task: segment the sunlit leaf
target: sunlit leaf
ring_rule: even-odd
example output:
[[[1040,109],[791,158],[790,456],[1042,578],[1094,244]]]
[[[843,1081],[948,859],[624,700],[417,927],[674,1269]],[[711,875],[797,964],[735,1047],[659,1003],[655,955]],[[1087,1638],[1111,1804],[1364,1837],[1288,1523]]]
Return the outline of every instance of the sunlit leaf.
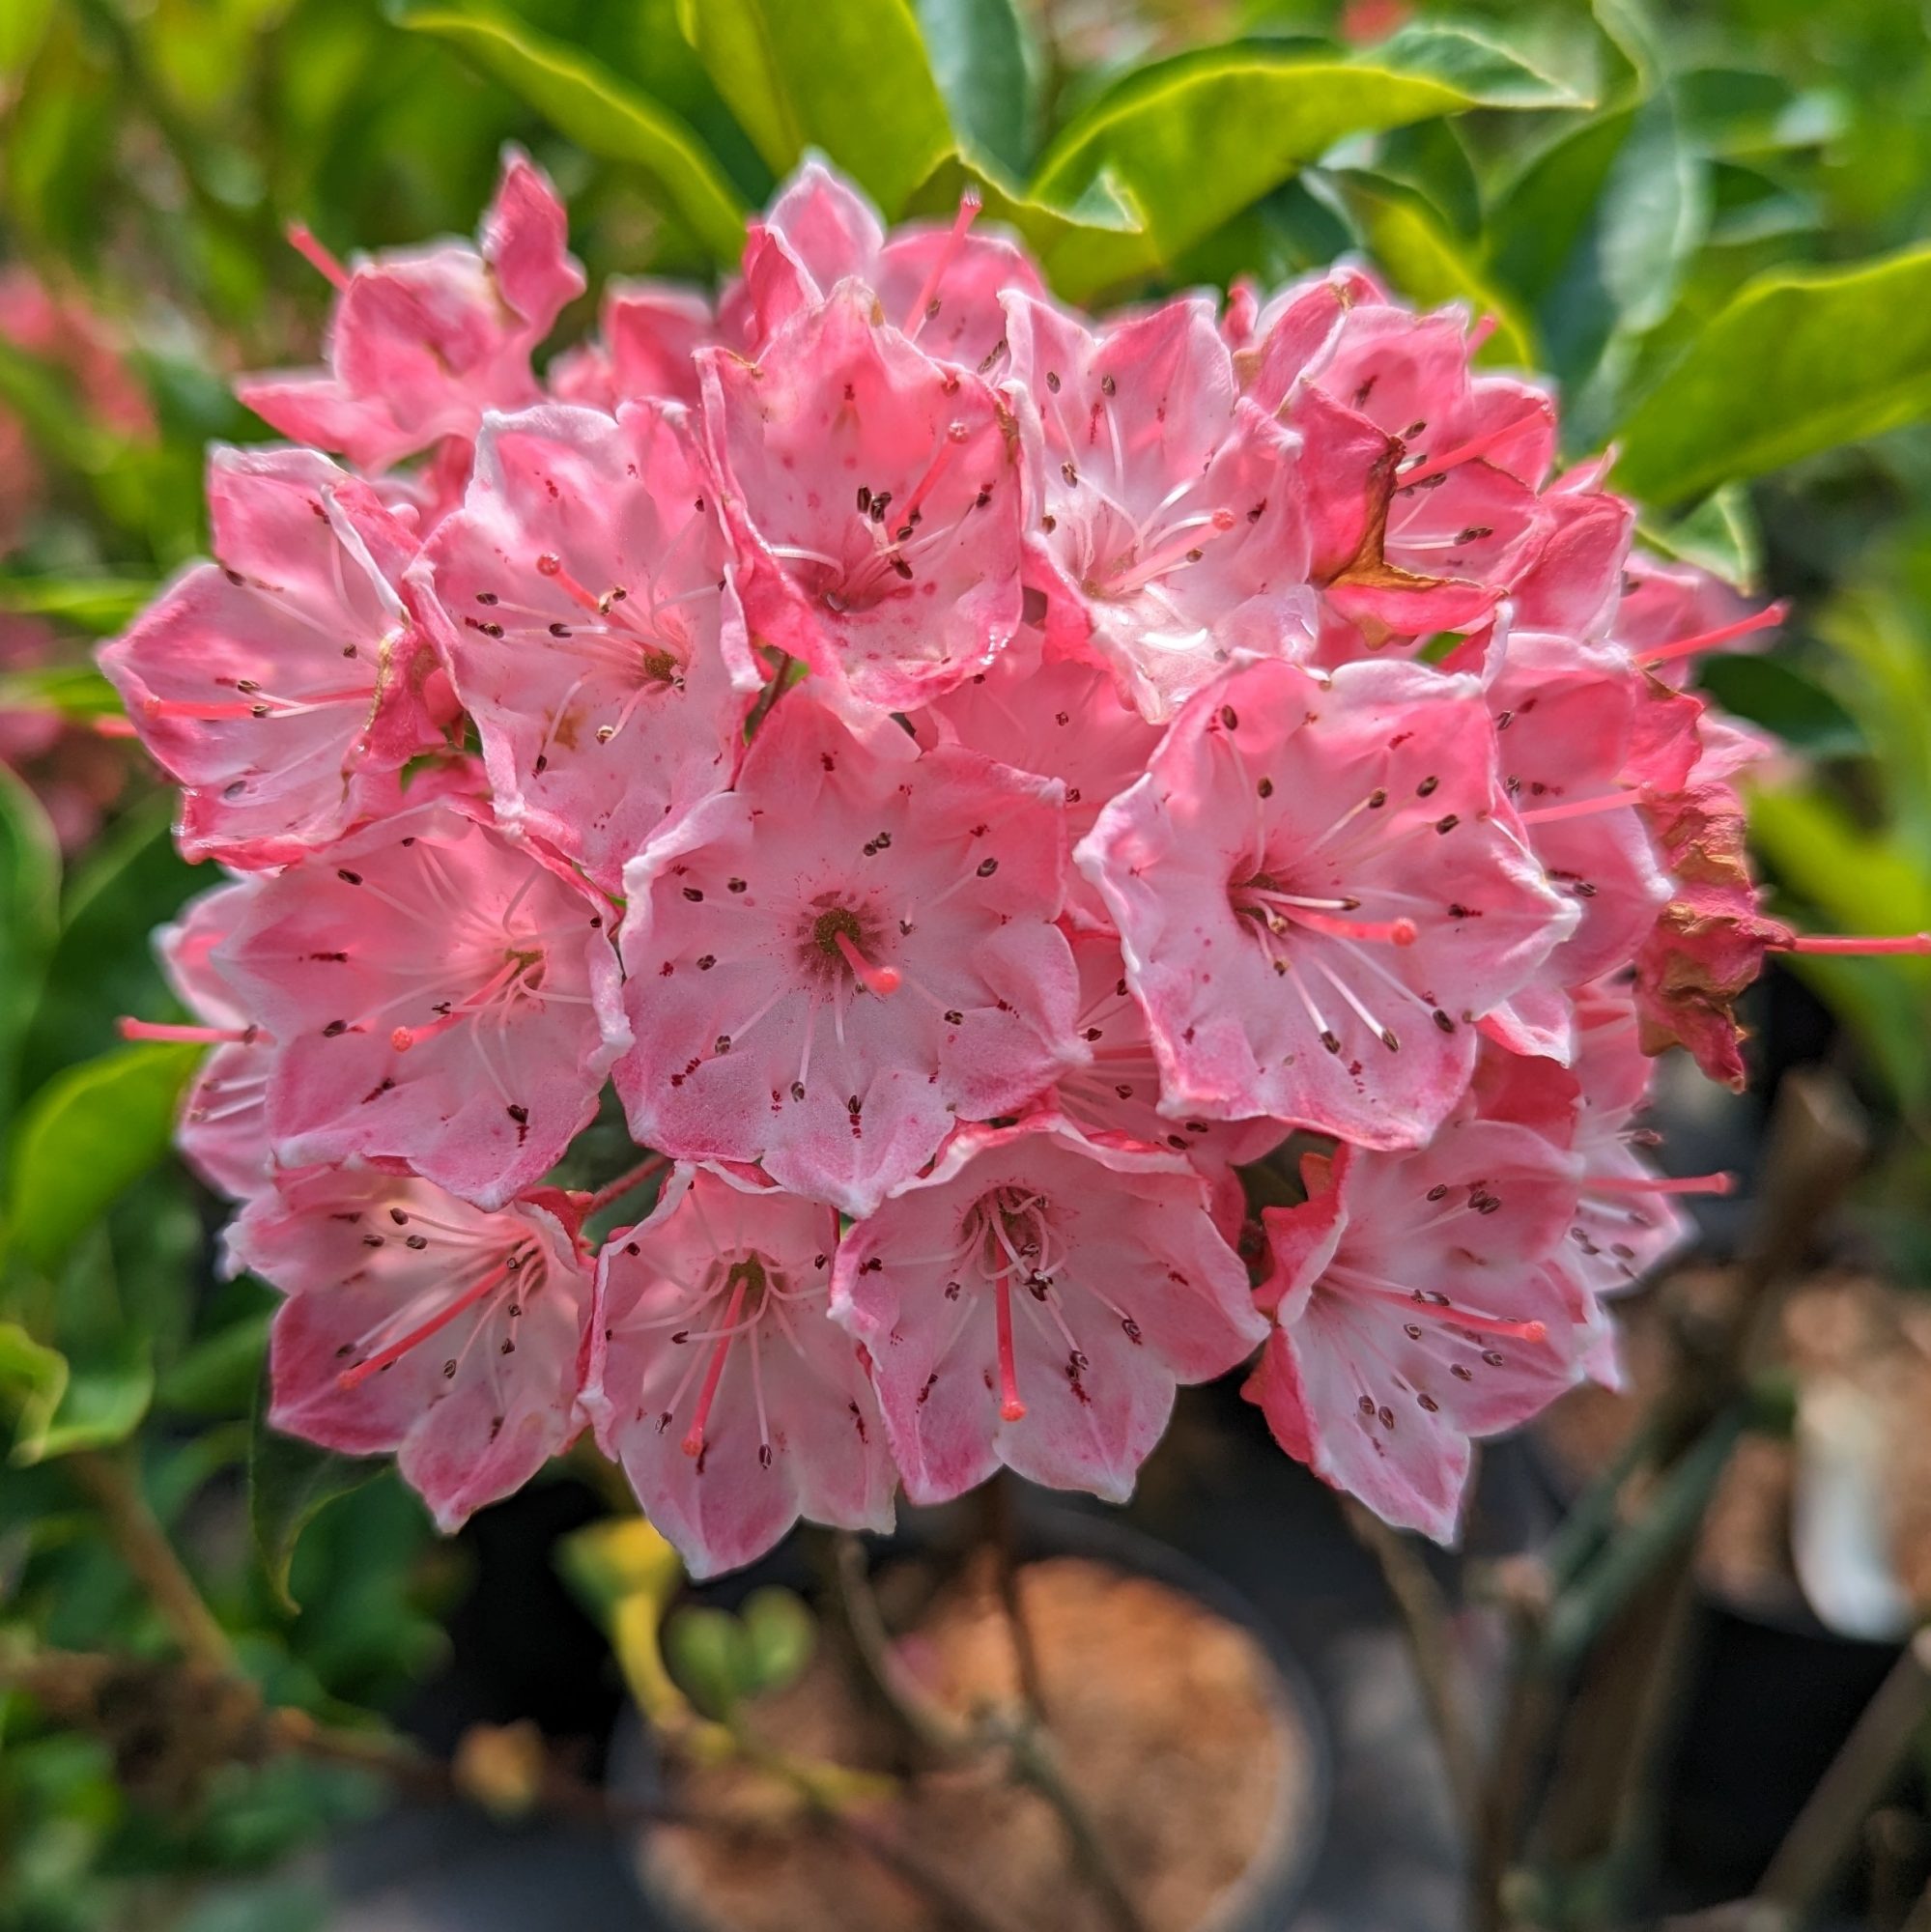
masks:
[[[915,0],[933,76],[960,139],[1021,178],[1031,165],[1040,125],[1041,60],[1020,0]]]
[[[1699,496],[1721,483],[1777,469],[1827,449],[1921,419],[1931,412],[1931,248],[1918,248],[1847,269],[1778,271],[1753,282],[1698,331],[1692,343],[1642,398],[1616,433],[1623,450],[1618,484],[1656,502],[1672,502]]]
[[[787,174],[808,149],[818,149],[861,185],[892,218],[955,145],[950,120],[910,0],[815,0],[808,7],[791,0],[680,0],[679,21],[715,84],[774,172]]]
[[[442,39],[525,99],[565,135],[592,155],[641,169],[687,226],[722,262],[734,259],[742,243],[745,209],[739,195],[692,129],[662,106],[591,59],[504,16],[474,7],[453,10],[423,5],[404,13],[403,25]]]

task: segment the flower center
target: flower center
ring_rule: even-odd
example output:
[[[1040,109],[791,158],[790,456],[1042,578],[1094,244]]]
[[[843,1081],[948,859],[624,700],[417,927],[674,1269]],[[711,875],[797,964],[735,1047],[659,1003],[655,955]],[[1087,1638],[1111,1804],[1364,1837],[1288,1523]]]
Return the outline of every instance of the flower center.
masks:
[[[822,895],[810,903],[799,946],[800,963],[807,977],[821,984],[842,984],[847,974],[867,991],[882,998],[896,992],[902,982],[898,970],[878,960],[884,931],[883,923],[874,912],[839,901],[833,895]]]

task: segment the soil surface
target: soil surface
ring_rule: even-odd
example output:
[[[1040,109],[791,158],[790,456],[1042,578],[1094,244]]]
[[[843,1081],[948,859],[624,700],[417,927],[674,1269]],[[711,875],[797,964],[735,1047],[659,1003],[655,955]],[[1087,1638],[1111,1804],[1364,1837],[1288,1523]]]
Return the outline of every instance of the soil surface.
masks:
[[[1263,1649],[1250,1634],[1166,1585],[1074,1557],[1029,1564],[1019,1578],[1054,1742],[1150,1932],[1202,1932],[1222,1923],[1240,1901],[1240,1882],[1262,1848],[1310,1829],[1314,1759]],[[936,1932],[941,1924],[923,1897],[824,1833],[774,1812],[769,1784],[731,1768],[687,1776],[678,1795],[725,1825],[660,1829],[649,1849],[651,1880],[693,1926],[738,1932]],[[1106,1932],[1106,1919],[1071,1865],[1058,1820],[1038,1798],[1006,1783],[995,1760],[919,1774],[906,1801],[880,1806],[874,1821],[946,1875],[990,1923],[1013,1932]],[[903,1662],[961,1716],[1014,1706],[1018,1690],[1012,1640],[988,1575],[980,1572],[933,1589],[916,1575],[887,1574],[880,1590]],[[857,1676],[830,1643],[798,1683],[753,1710],[757,1736],[787,1750],[885,1768],[895,1752],[892,1729],[860,1700]]]
[[[1931,1613],[1931,1434],[1923,1425],[1931,1410],[1931,1298],[1900,1292],[1863,1274],[1822,1274],[1791,1291],[1783,1307],[1777,1354],[1799,1387],[1846,1384],[1875,1419],[1887,1448],[1882,1466],[1892,1558],[1899,1579],[1920,1613]],[[1751,1434],[1741,1441],[1709,1510],[1698,1564],[1707,1583],[1729,1601],[1776,1607],[1800,1600],[1790,1550],[1790,1516],[1796,1470],[1796,1448],[1788,1438]],[[1657,1297],[1651,1293],[1623,1308],[1629,1389],[1620,1394],[1586,1386],[1564,1397],[1536,1427],[1565,1480],[1579,1485],[1607,1465],[1667,1373],[1670,1346]],[[1692,1310],[1699,1296],[1718,1295],[1725,1285],[1720,1272],[1687,1272],[1668,1286]]]

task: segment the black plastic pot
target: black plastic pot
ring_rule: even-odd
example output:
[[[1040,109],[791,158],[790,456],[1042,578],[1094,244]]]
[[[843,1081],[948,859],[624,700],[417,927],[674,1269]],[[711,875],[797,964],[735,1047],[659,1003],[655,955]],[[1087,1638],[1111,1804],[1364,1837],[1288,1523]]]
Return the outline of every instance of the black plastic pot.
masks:
[[[1246,1873],[1222,1897],[1196,1932],[1284,1932],[1303,1896],[1324,1838],[1332,1788],[1331,1751],[1325,1717],[1305,1671],[1278,1630],[1222,1578],[1163,1543],[1135,1530],[1112,1515],[1093,1514],[1028,1490],[1016,1510],[1015,1538],[1021,1561],[1075,1555],[1163,1583],[1251,1634],[1272,1665],[1277,1727],[1291,1736],[1307,1768],[1302,1790],[1282,1789],[1272,1829]],[[662,1765],[639,1718],[627,1712],[611,1744],[610,1776],[614,1789],[641,1796],[661,1789]],[[904,1511],[898,1532],[875,1545],[875,1567],[885,1567],[897,1557],[957,1548],[961,1518],[951,1511]],[[635,1845],[633,1862],[655,1932],[712,1932],[681,1912],[654,1882],[646,1835]],[[732,1577],[706,1595],[726,1603],[753,1582],[774,1580],[762,1567],[742,1582]]]

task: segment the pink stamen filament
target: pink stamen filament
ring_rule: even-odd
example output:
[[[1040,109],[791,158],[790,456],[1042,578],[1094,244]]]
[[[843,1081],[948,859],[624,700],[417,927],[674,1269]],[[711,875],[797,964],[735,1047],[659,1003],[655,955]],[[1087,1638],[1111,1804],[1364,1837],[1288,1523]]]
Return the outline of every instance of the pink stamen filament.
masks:
[[[902,985],[902,977],[896,969],[890,966],[875,966],[865,957],[847,933],[838,929],[833,933],[834,943],[861,984],[876,996],[885,997],[895,993]]]
[[[1316,900],[1261,887],[1247,887],[1244,895],[1272,917],[1278,916],[1331,937],[1385,943],[1406,948],[1414,944],[1419,933],[1414,921],[1403,915],[1391,921],[1362,921],[1337,915],[1359,902],[1348,900]]]
[[[121,1037],[130,1041],[193,1043],[197,1044],[248,1043],[258,1037],[253,1026],[241,1028],[219,1028],[198,1025],[147,1022],[130,1016],[122,1016],[117,1023]]]
[[[1808,934],[1795,935],[1788,941],[1770,950],[1825,955],[1931,955],[1931,932],[1905,935],[1849,935]]]
[[[1638,662],[1647,667],[1690,656],[1717,647],[1737,638],[1780,625],[1788,613],[1788,602],[1778,601],[1752,614],[1731,624],[1671,642],[1638,654]]]
[[[476,1284],[454,1298],[432,1317],[374,1355],[338,1375],[338,1386],[345,1391],[354,1389],[370,1377],[394,1363],[500,1287],[519,1271],[520,1264],[513,1265],[513,1255],[486,1273]]]
[[[555,554],[545,553],[536,558],[536,567],[540,573],[555,582],[560,589],[582,609],[598,615],[609,615],[609,608],[603,599],[590,592],[564,570],[561,560]]]
[[[267,693],[255,693],[235,700],[213,700],[170,699],[150,696],[142,701],[142,711],[150,717],[182,718],[210,722],[257,718],[265,714],[296,715],[317,708],[339,703],[367,703],[371,688],[362,686],[317,694],[301,698],[289,698]]]
[[[291,222],[285,232],[288,242],[338,291],[346,290],[351,279],[348,271],[336,256],[321,243],[304,223]]]
[[[916,338],[946,271],[951,266],[972,224],[981,211],[982,201],[977,191],[969,188],[962,194],[959,208],[949,235],[923,285],[903,326],[903,333],[910,338]]]
[[[741,1265],[736,1271],[736,1281],[699,1396],[692,1423],[682,1441],[683,1454],[695,1458],[701,1454],[705,1439],[705,1428],[722,1378],[729,1350],[737,1332],[738,1318],[751,1279],[750,1265]]]
[[[1464,462],[1481,457],[1491,449],[1514,436],[1526,426],[1534,412],[1518,417],[1451,450],[1440,457],[1425,461],[1414,469],[1399,473],[1396,480],[1397,490],[1405,490],[1443,473]]]
[[[924,499],[970,436],[966,423],[955,421],[949,425],[937,452],[901,508],[895,506],[893,521],[902,526],[922,505]]]
[[[585,1214],[593,1213],[611,1205],[646,1181],[671,1164],[669,1155],[652,1154],[634,1168],[595,1191],[585,1206]]]
[[[1567,801],[1521,810],[1519,814],[1524,824],[1550,823],[1603,813],[1632,805],[1635,802],[1634,793],[1617,792],[1585,799]]]
[[[1024,1419],[1028,1409],[1019,1395],[1017,1387],[1009,1290],[1009,1268],[1001,1267],[995,1280],[995,1314],[1001,1398],[1001,1419],[1009,1423]]]
[[[1547,1340],[1547,1325],[1539,1320],[1517,1321],[1484,1315],[1445,1301],[1432,1301],[1413,1293],[1382,1284],[1344,1266],[1330,1266],[1328,1272],[1351,1294],[1361,1294],[1401,1307],[1413,1317],[1435,1321],[1458,1329],[1538,1344]]]
[[[138,735],[137,728],[132,720],[123,715],[102,715],[92,720],[92,729],[100,737],[112,739],[133,739]]]
[[[1702,1176],[1678,1178],[1627,1176],[1587,1176],[1582,1183],[1588,1191],[1665,1195],[1693,1195],[1725,1196],[1735,1191],[1736,1179],[1732,1173],[1720,1171]]]
[[[1223,506],[1203,517],[1183,521],[1169,537],[1131,568],[1113,580],[1111,587],[1115,594],[1127,594],[1144,587],[1180,563],[1190,560],[1195,552],[1235,528],[1235,512]]]
[[[390,1040],[392,1050],[403,1053],[458,1026],[488,1005],[495,996],[525,970],[528,960],[519,956],[508,960],[484,985],[431,1022],[415,1027],[400,1025],[391,1030]]]

